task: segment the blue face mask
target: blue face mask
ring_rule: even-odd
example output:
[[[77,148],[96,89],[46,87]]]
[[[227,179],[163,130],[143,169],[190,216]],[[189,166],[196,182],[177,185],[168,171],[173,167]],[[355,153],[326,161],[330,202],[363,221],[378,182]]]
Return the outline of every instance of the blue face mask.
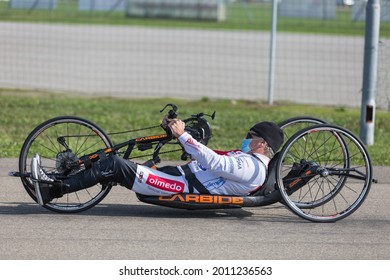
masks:
[[[250,151],[251,150],[249,146],[252,141],[252,139],[246,139],[246,138],[242,140],[241,151],[244,153],[246,153]]]

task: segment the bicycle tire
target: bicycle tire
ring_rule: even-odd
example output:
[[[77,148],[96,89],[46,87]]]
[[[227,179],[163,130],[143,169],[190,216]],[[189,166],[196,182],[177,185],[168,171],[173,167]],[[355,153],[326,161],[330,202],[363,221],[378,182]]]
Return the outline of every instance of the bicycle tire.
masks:
[[[85,154],[91,153],[103,148],[113,147],[113,143],[102,129],[92,122],[79,117],[67,116],[60,116],[46,121],[37,126],[27,137],[22,147],[19,158],[19,173],[28,175],[31,171],[30,161],[34,154],[39,154],[42,161],[42,166],[47,173],[55,177],[64,175],[64,164],[69,161],[75,161]],[[90,188],[65,195],[61,198],[56,199],[43,206],[50,210],[61,213],[74,213],[86,210],[96,205],[109,193],[111,186],[98,184]],[[23,186],[32,199],[37,202],[34,186],[29,176],[22,176],[21,179]],[[64,137],[71,151],[64,151],[65,147],[58,142],[59,137]],[[67,171],[71,177],[72,173],[80,172],[83,169],[76,169],[71,172]]]

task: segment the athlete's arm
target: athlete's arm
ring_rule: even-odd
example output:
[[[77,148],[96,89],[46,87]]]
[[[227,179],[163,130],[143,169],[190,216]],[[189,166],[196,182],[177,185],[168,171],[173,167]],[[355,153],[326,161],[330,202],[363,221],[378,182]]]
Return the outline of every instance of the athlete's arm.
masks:
[[[179,141],[187,153],[191,155],[193,159],[197,160],[203,167],[223,176],[225,178],[244,183],[253,183],[252,181],[256,179],[261,180],[265,179],[266,169],[265,165],[253,157],[251,156],[239,156],[235,157],[222,155],[218,154],[206,146],[200,143],[196,140],[188,133],[184,131],[185,124],[181,121],[176,119],[169,123],[172,133]]]

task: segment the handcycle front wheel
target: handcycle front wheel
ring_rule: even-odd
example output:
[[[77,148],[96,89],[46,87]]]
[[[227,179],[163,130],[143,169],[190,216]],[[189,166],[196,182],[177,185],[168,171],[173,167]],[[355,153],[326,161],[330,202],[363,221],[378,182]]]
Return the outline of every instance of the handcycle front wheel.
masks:
[[[22,147],[19,158],[19,169],[23,186],[34,201],[37,201],[34,186],[29,175],[31,172],[31,159],[37,153],[41,159],[41,166],[50,177],[62,178],[74,175],[81,171],[85,168],[74,164],[81,156],[95,152],[100,149],[108,148],[113,146],[109,138],[102,129],[95,124],[87,120],[77,117],[62,116],[54,118],[46,121],[35,128],[26,139]],[[74,213],[86,210],[97,204],[107,195],[111,188],[109,185],[104,185],[98,184],[90,188],[67,194],[60,198],[55,199],[43,207],[53,211],[63,213]]]
[[[276,166],[276,178],[278,187],[285,204],[292,212],[305,219],[316,222],[333,222],[347,217],[359,208],[365,199],[371,186],[372,178],[372,168],[369,155],[364,145],[357,137],[347,130],[336,125],[322,124],[302,129],[291,137],[282,148]],[[295,178],[286,179],[295,167],[301,165],[308,166]],[[302,180],[307,180],[304,184]]]

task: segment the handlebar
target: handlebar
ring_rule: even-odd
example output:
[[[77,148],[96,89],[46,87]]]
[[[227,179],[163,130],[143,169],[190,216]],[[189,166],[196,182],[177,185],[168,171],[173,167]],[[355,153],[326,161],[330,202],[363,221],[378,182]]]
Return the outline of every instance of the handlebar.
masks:
[[[191,117],[181,120],[186,124],[184,130],[188,133],[195,139],[206,146],[208,142],[212,135],[211,128],[208,122],[204,117],[209,117],[214,121],[216,113],[214,110],[213,114],[209,115],[202,112],[200,113],[191,115]],[[159,112],[163,112],[169,105],[172,109],[168,112],[167,117],[171,119],[177,118],[177,113],[178,107],[174,104],[168,104]],[[174,139],[171,130],[166,126],[162,124],[162,128],[166,131],[170,139]],[[184,150],[181,156],[181,160],[187,160],[189,156]],[[156,152],[154,157],[158,155],[158,151]]]
[[[168,113],[168,118],[172,119],[177,118],[177,109],[178,109],[176,105],[174,104],[169,103],[167,104],[166,104],[164,108],[161,110],[160,111],[161,114],[168,106],[171,106],[172,108]]]
[[[178,108],[175,104],[169,103],[165,105],[163,109],[160,110],[160,114],[161,113],[169,106],[173,108],[170,111],[169,109],[168,115],[167,115],[169,119],[172,119],[177,118],[178,114],[177,115]],[[191,115],[191,118],[190,118],[183,120],[183,122],[187,122],[193,120],[194,118],[197,119],[204,117],[202,116],[207,116],[211,118],[213,121],[215,118],[216,112],[214,111],[212,115],[209,115],[202,112],[200,113]]]
[[[194,114],[189,118],[181,120],[186,124],[185,131],[189,133],[197,140],[206,145],[208,141],[211,137],[211,130],[210,126],[208,122],[204,117],[205,116],[209,117],[214,121],[216,113],[214,110],[213,114],[209,115],[202,112],[197,114]],[[177,115],[178,107],[174,104],[169,103],[159,112],[163,112],[167,107],[173,108],[168,112],[167,117],[171,119],[177,118],[178,114]],[[170,138],[173,139],[172,133],[170,129],[162,124],[162,128],[166,131]]]

